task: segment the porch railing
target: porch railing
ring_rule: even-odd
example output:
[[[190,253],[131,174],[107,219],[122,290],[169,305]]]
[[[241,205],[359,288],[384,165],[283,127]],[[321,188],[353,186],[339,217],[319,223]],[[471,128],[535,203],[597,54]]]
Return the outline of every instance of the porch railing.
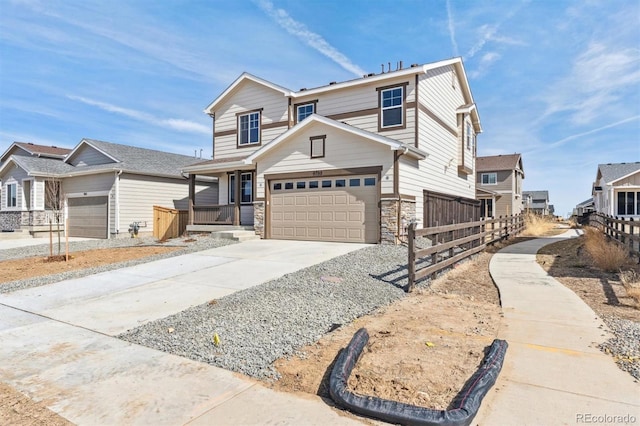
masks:
[[[198,225],[221,224],[233,224],[234,220],[234,213],[235,205],[193,205],[193,224]]]

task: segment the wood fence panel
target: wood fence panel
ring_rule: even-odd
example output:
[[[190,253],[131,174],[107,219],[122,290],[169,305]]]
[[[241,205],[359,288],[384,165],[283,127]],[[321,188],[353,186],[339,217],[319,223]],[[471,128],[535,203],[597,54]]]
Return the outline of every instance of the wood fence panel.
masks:
[[[167,208],[159,206],[154,206],[154,215],[153,236],[160,240],[164,240],[179,237],[185,233],[189,218],[189,214],[188,210],[180,210]]]

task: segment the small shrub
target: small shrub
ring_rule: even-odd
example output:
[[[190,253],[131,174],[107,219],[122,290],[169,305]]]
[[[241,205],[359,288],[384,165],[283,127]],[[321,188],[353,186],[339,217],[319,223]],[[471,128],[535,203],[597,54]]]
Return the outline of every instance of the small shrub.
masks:
[[[585,249],[597,268],[607,272],[618,272],[624,265],[629,263],[630,259],[626,250],[622,247],[614,242],[608,241],[605,235],[597,229],[590,227],[585,227]]]

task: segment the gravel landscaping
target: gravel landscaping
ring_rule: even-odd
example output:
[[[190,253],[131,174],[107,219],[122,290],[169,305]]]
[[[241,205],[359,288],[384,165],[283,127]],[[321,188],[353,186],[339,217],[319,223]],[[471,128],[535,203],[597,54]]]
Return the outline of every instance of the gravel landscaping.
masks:
[[[118,269],[152,261],[237,243],[235,241],[224,239],[215,239],[205,235],[196,235],[188,237],[188,243],[185,238],[173,239],[161,244],[153,237],[132,238],[96,239],[83,241],[69,242],[69,249],[70,253],[87,250],[137,246],[147,246],[154,245],[166,247],[171,246],[181,248],[171,252],[123,262],[114,263],[86,269],[76,270],[50,275],[3,283],[0,287],[0,294],[48,284],[68,279],[72,279],[103,272]],[[41,245],[26,246],[13,249],[0,250],[0,261],[14,259],[34,257],[38,256],[45,257],[49,255],[49,244],[45,239]],[[54,244],[54,253],[57,253],[57,244]]]
[[[610,316],[605,316],[602,319],[615,336],[598,346],[604,352],[612,355],[620,369],[627,372],[632,375],[635,379],[640,381],[640,322],[614,318]]]
[[[284,276],[280,278],[189,309],[166,318],[149,323],[118,336],[125,340],[262,379],[278,379],[278,374],[271,365],[278,358],[294,354],[296,349],[316,341],[327,332],[403,297],[406,293],[400,288],[408,283],[406,270],[407,248],[400,246],[379,245],[366,248]]]

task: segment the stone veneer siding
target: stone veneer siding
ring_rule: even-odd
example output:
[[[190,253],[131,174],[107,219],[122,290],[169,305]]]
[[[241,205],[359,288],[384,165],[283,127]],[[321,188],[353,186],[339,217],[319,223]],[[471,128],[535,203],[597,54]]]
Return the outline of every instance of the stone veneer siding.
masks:
[[[261,237],[261,238],[265,238],[265,201],[254,201],[253,205],[254,211],[254,225],[255,233]]]
[[[4,211],[0,213],[0,231],[12,231],[20,228],[22,219],[22,212],[16,211],[17,212]]]
[[[398,207],[400,210],[401,227],[407,227],[411,221],[415,221],[416,217],[416,209],[415,201],[411,200],[392,198],[385,198],[380,201],[381,209],[381,242],[384,244],[399,244],[402,240],[405,233],[404,228],[400,230],[400,235],[398,235]]]

